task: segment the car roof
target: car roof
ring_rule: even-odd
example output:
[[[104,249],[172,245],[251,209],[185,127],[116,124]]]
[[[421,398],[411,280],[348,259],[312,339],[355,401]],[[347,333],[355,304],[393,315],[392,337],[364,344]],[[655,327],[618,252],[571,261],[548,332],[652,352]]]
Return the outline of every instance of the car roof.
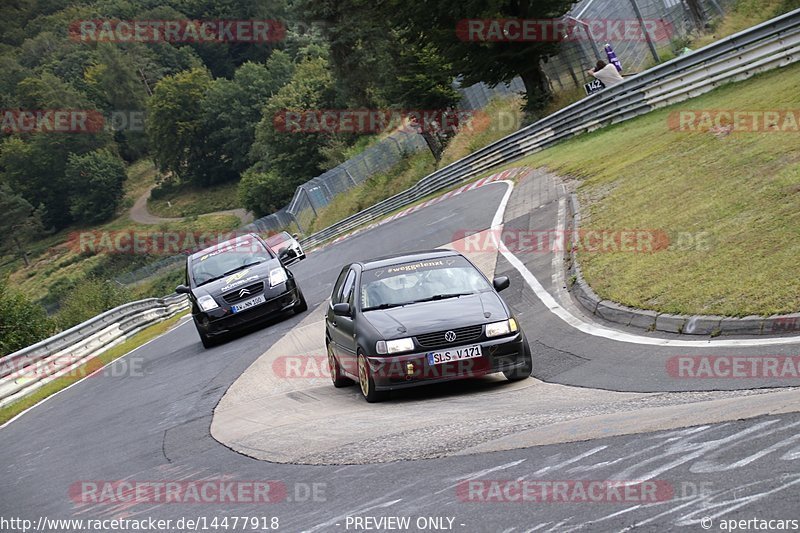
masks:
[[[246,241],[253,239],[258,239],[257,235],[253,233],[249,233],[235,237],[231,239],[218,243],[206,248],[194,252],[189,256],[192,260],[209,253],[218,250],[231,246],[235,246]]]
[[[437,250],[431,250],[412,252],[400,253],[376,258],[365,261],[357,262],[364,270],[376,268],[383,268],[393,265],[416,261],[434,259],[443,257],[462,256],[459,252],[453,250],[439,249]]]

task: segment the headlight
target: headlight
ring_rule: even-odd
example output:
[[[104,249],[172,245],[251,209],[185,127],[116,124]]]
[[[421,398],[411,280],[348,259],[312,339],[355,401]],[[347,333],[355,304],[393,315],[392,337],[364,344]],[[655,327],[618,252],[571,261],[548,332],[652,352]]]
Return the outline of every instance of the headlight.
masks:
[[[212,296],[208,295],[205,295],[198,298],[197,302],[202,311],[206,312],[218,308],[219,306]]]
[[[388,341],[378,341],[376,344],[376,350],[378,354],[391,354],[410,351],[413,351],[414,347],[412,338],[404,338]]]
[[[511,318],[500,322],[491,323],[486,325],[486,337],[493,337],[510,334],[517,331],[518,327],[515,319]]]
[[[269,274],[269,279],[270,287],[273,287],[279,284],[283,283],[287,281],[287,275],[284,269],[279,267],[271,270]]]

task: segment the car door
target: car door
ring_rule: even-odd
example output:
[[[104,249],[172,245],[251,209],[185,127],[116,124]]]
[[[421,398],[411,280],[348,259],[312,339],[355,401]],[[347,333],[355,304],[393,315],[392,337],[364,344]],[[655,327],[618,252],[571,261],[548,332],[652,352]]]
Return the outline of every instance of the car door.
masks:
[[[333,315],[331,323],[331,327],[332,337],[335,343],[335,352],[343,368],[350,373],[355,373],[356,365],[356,345],[354,335],[355,328],[354,321],[352,317]],[[350,304],[352,309],[354,305],[354,299],[357,277],[357,273],[354,268],[350,268],[342,286],[341,294],[337,303],[341,303],[345,302]]]
[[[326,314],[326,334],[328,339],[330,339],[334,349],[334,353],[338,353],[336,346],[336,340],[334,333],[333,323],[336,317],[333,313],[333,306],[341,301],[342,288],[346,277],[349,271],[350,265],[345,265],[340,272],[334,285],[331,294],[328,308]]]

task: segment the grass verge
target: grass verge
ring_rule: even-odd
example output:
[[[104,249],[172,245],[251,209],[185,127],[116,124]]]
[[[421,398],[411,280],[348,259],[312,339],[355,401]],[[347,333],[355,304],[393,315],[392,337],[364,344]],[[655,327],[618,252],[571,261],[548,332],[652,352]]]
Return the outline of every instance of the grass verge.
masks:
[[[388,172],[375,175],[356,187],[334,197],[330,204],[319,211],[309,230],[309,234],[314,233],[408,188],[435,169],[434,159],[429,150],[423,150],[410,155],[404,158]]]
[[[436,166],[433,158],[429,151],[423,150],[405,158],[388,172],[373,176],[360,185],[336,196],[329,205],[319,211],[308,232],[310,234],[320,230],[398,193],[410,187],[435,170]],[[517,130],[522,124],[521,99],[516,97],[492,100],[483,110],[476,113],[467,126],[455,135],[450,141],[442,156],[441,167],[451,163]],[[567,105],[565,100],[559,100],[555,105]],[[439,195],[447,191],[440,191],[431,196]]]
[[[28,396],[0,409],[0,426],[15,416],[50,396],[62,390],[107,364],[121,357],[167,331],[190,311],[186,310],[166,320],[153,325],[135,335],[121,344],[114,347],[79,367],[68,376],[54,380],[38,389]]]
[[[578,178],[584,229],[660,229],[671,235],[670,249],[654,253],[581,253],[581,264],[587,280],[600,296],[632,307],[682,314],[714,314],[731,316],[783,314],[800,311],[800,278],[794,275],[800,250],[800,146],[798,129],[788,132],[731,133],[702,126],[695,131],[674,131],[667,125],[671,113],[682,110],[800,110],[797,82],[800,77],[800,63],[735,84],[730,84],[698,98],[569,141],[514,163],[535,167],[546,166],[562,175]]]
[[[240,226],[240,219],[233,215],[210,215],[199,218],[191,218],[154,226],[136,224],[124,215],[106,224],[91,228],[73,228],[62,231],[39,242],[31,247],[31,266],[27,268],[18,268],[8,271],[9,281],[32,300],[43,300],[53,293],[66,286],[74,286],[89,275],[108,279],[158,260],[163,256],[144,256],[140,254],[122,253],[108,253],[104,247],[100,253],[83,252],[75,235],[81,232],[97,232],[98,238],[86,240],[99,243],[103,234],[114,235],[118,232],[211,232],[209,233],[230,231]]]
[[[237,181],[204,188],[200,188],[185,184],[174,186],[165,184],[153,190],[147,206],[149,212],[157,216],[171,218],[193,216],[233,209],[240,208],[237,191]]]
[[[737,0],[733,7],[719,23],[713,28],[711,32],[693,40],[689,46],[694,49],[702,47],[766,21],[800,7],[800,0]]]

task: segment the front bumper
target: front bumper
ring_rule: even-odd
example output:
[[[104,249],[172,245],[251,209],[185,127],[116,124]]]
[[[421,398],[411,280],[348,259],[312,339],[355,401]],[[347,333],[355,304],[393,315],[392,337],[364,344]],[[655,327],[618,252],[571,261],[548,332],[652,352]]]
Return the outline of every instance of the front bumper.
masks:
[[[475,343],[481,345],[483,355],[478,358],[434,365],[429,365],[426,352],[395,356],[371,356],[367,357],[376,390],[392,390],[481,376],[494,373],[507,371],[522,367],[526,364],[525,355],[525,336],[520,330],[516,334]]]
[[[218,308],[208,312],[199,312],[194,316],[196,324],[201,331],[211,337],[246,327],[253,324],[276,318],[293,309],[300,301],[300,291],[293,278],[289,278],[286,282],[270,289],[262,293],[267,300],[263,303],[239,313],[233,313],[228,306]]]
[[[289,260],[292,262],[299,261],[305,258],[305,254],[300,247],[292,247],[288,249],[289,251]]]

